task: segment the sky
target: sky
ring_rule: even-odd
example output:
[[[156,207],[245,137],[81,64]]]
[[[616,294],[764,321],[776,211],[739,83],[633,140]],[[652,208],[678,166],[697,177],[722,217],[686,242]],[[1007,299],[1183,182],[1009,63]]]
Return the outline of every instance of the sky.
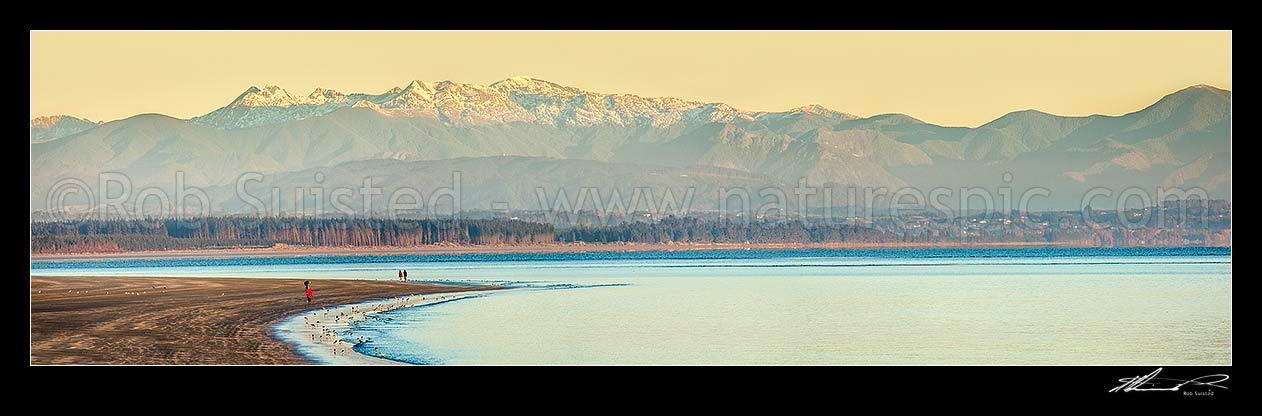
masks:
[[[145,113],[158,113],[184,118],[205,114],[226,104],[250,86],[276,85],[303,97],[319,86],[344,92],[380,93],[415,79],[485,84],[520,74],[597,92],[676,97],[696,101],[723,102],[748,111],[782,111],[812,103],[860,116],[898,112],[940,125],[978,126],[1014,110],[1034,109],[1060,115],[1123,114],[1140,109],[1181,88],[1202,83],[1231,90],[1231,31],[1186,32],[834,32],[806,31],[784,32],[304,32],[300,31],[154,32],[34,31],[30,33],[31,116],[65,114],[103,122]]]

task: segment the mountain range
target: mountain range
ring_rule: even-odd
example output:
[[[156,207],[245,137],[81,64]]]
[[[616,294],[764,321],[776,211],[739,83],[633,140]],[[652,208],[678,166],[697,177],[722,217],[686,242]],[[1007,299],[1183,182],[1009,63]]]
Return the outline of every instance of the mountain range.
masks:
[[[1213,198],[1231,199],[1230,91],[1200,84],[1171,93],[1145,108],[1119,116],[1064,117],[1031,110],[1015,111],[976,128],[939,126],[900,113],[861,117],[812,104],[782,112],[747,112],[725,104],[661,97],[598,93],[527,77],[514,77],[487,85],[415,81],[379,94],[346,93],[320,88],[307,95],[294,95],[277,86],[251,87],[224,106],[188,120],[150,113],[100,124],[67,116],[41,117],[31,121],[31,210],[45,209],[47,194],[60,179],[77,178],[94,185],[101,171],[127,174],[135,187],[152,185],[170,190],[179,171],[188,185],[225,193],[245,171],[264,174],[257,186],[359,184],[365,176],[395,186],[450,183],[450,169],[463,172],[464,209],[487,208],[494,202],[506,202],[515,209],[538,209],[535,188],[577,190],[583,187],[661,187],[696,188],[699,201],[716,202],[719,187],[777,187],[790,195],[801,179],[811,186],[917,188],[926,193],[937,186],[959,190],[964,187],[1011,187],[1015,195],[1036,187],[1050,190],[1050,196],[1035,201],[1031,208],[1078,208],[1086,190],[1107,186],[1115,196],[1130,186],[1152,193],[1161,186],[1201,187]],[[240,212],[241,202],[213,198],[216,212]],[[311,182],[318,172],[324,182]]]
[[[84,119],[63,115],[56,115],[52,116],[42,116],[31,120],[31,143],[39,143],[70,135],[96,127],[100,124]]]

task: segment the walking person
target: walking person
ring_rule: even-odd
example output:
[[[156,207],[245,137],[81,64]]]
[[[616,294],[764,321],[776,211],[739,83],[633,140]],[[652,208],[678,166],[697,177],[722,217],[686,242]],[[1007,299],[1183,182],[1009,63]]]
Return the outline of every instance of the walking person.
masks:
[[[406,270],[407,269],[403,270],[403,281],[406,282],[408,281],[408,275]]]
[[[311,288],[310,289],[310,284],[309,279],[308,281],[304,281],[304,286],[306,287],[305,291],[308,304],[312,303],[313,296],[313,292]]]
[[[399,281],[403,281],[403,271],[399,269],[398,276]]]

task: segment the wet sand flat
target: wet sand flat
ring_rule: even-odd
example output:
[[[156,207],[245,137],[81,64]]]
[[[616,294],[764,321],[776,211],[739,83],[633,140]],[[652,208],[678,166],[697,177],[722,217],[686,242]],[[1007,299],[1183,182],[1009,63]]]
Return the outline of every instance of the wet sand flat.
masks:
[[[407,295],[499,289],[493,286],[457,286],[388,281],[332,280],[312,280],[315,301],[307,305],[302,280],[295,279],[111,277],[31,277],[31,364],[303,364],[307,363],[290,345],[273,338],[272,327],[283,318],[319,307]]]

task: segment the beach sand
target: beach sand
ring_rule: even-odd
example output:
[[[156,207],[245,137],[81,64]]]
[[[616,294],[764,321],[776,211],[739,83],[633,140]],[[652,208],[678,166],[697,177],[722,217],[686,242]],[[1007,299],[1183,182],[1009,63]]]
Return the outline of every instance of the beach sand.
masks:
[[[302,280],[295,279],[111,277],[31,277],[31,364],[308,364],[291,345],[276,338],[272,332],[275,324],[289,316],[324,307],[423,293],[428,294],[499,289],[494,286],[456,286],[365,280],[312,280],[315,302],[307,305]]]

